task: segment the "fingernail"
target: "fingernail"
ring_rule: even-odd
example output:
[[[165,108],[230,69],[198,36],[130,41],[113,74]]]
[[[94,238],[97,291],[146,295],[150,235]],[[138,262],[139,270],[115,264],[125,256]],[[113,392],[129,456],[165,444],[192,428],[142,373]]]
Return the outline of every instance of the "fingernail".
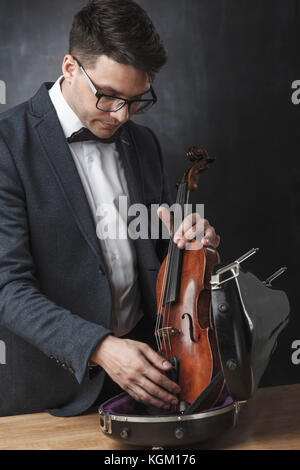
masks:
[[[162,365],[163,365],[164,368],[167,368],[172,365],[167,361],[164,361]]]
[[[178,245],[179,248],[183,248],[185,245],[185,244],[184,240],[180,240],[177,245]]]

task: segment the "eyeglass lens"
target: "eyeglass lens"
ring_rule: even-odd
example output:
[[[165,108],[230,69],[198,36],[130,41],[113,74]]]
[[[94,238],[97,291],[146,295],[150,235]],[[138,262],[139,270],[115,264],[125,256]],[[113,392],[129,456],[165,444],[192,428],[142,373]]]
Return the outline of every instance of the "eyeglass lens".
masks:
[[[113,97],[103,96],[98,100],[97,107],[98,109],[105,112],[112,112],[117,111],[123,107],[125,103],[122,99],[115,98]],[[144,102],[138,101],[130,102],[128,112],[131,114],[136,114],[141,112],[145,112],[147,110],[152,106],[153,102],[152,101]]]

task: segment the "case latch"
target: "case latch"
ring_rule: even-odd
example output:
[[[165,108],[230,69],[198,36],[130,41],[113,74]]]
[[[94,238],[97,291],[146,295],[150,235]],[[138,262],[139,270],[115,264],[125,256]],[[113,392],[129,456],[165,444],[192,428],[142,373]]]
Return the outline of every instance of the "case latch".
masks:
[[[247,402],[247,400],[243,400],[241,401],[236,401],[234,402],[235,414],[237,415],[239,412],[241,408],[241,406],[246,404]]]
[[[225,283],[234,278],[238,277],[239,273],[239,267],[242,262],[254,254],[260,249],[258,248],[253,248],[233,262],[217,270],[215,274],[211,276],[211,280],[210,282],[212,290],[220,289],[221,287],[220,286]],[[229,276],[224,279],[220,280],[220,276],[225,274],[230,272]]]
[[[103,432],[107,434],[112,434],[111,418],[109,414],[100,409],[99,411],[100,419],[100,426]]]

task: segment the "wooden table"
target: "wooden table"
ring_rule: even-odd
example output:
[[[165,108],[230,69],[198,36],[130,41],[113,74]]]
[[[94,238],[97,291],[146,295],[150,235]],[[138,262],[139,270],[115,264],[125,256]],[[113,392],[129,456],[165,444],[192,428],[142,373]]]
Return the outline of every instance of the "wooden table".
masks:
[[[218,439],[188,447],[192,449],[300,449],[300,384],[259,389],[255,395],[240,411],[237,426]],[[48,449],[57,450],[76,450],[134,450],[139,448],[116,442],[103,434],[99,426],[99,416],[95,407],[87,414],[70,418],[58,418],[45,413],[30,414],[0,418],[0,449],[13,450],[17,449],[44,450]]]

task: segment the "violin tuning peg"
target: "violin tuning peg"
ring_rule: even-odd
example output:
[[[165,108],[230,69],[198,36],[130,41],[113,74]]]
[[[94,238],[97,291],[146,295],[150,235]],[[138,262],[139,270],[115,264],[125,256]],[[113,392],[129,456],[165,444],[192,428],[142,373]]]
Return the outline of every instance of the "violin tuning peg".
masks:
[[[210,168],[209,167],[207,164],[205,167],[199,168],[196,172],[196,174],[198,174],[202,173]]]
[[[199,161],[203,159],[204,158],[205,150],[199,145],[192,145],[188,150],[186,154],[187,158],[191,161]]]

